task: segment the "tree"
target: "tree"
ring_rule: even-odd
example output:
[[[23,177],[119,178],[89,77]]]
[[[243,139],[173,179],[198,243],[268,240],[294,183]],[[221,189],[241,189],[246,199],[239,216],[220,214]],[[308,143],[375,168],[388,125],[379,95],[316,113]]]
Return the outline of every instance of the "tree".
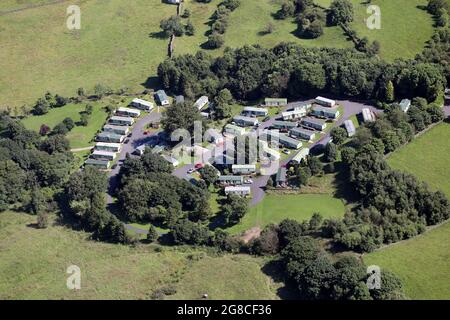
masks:
[[[231,93],[228,89],[222,89],[219,93],[214,99],[214,114],[215,118],[219,120],[222,119],[229,117],[231,114],[231,104],[233,101],[233,97]]]
[[[221,34],[213,32],[208,38],[207,45],[208,48],[213,49],[219,48],[223,46],[224,42],[223,36]]]
[[[147,240],[151,242],[156,242],[159,237],[159,235],[156,229],[153,225],[150,225],[148,234],[147,235]]]
[[[68,131],[70,131],[74,128],[75,124],[73,120],[70,117],[66,117],[62,122],[66,127]]]
[[[86,127],[88,125],[89,121],[89,115],[86,113],[82,113],[80,117],[80,123],[81,125]]]
[[[85,108],[85,111],[84,111],[87,115],[91,115],[93,111],[93,106],[89,104],[87,104]]]
[[[58,123],[53,129],[51,132],[53,135],[66,135],[68,132],[69,131],[67,127],[64,123]]]
[[[272,224],[265,227],[258,238],[254,240],[252,244],[251,251],[256,254],[261,255],[273,255],[279,252],[280,248],[280,244],[278,234],[278,227]]]
[[[286,247],[281,251],[281,255],[288,275],[293,278],[302,273],[305,268],[315,260],[321,251],[318,241],[313,238],[306,236],[300,236],[288,239],[290,240]]]
[[[198,171],[200,172],[202,178],[206,183],[208,187],[216,182],[218,177],[218,171],[213,166],[209,165],[206,165]]]
[[[329,11],[329,20],[332,25],[345,24],[347,24],[353,21],[353,16],[354,14],[353,7],[352,3],[347,0],[333,0],[333,1],[330,6]]]
[[[204,245],[207,244],[210,236],[207,228],[201,224],[192,222],[188,220],[181,220],[171,229],[170,234],[174,243],[178,244]]]
[[[184,33],[184,28],[182,24],[181,18],[177,16],[171,16],[171,17],[161,20],[160,25],[160,27],[163,31],[167,37],[169,37],[173,35],[178,36],[182,36]]]
[[[195,28],[191,21],[189,20],[188,20],[186,25],[185,27],[185,31],[186,35],[191,36],[193,36],[195,33]]]
[[[51,130],[50,127],[44,124],[42,124],[40,128],[39,133],[42,137],[43,136],[47,135],[50,131]]]
[[[248,210],[248,200],[242,197],[233,194],[229,194],[226,199],[225,203],[222,207],[222,213],[228,225],[235,224],[239,222],[244,216]]]
[[[202,121],[202,117],[197,108],[193,105],[189,103],[179,103],[181,104],[176,104],[167,109],[161,121],[161,123],[165,130],[168,134],[172,134],[175,130],[180,129],[185,129],[192,133],[194,129],[194,121]]]
[[[336,127],[332,129],[330,135],[334,144],[338,145],[338,146],[345,142],[345,139],[346,141],[348,135],[346,130],[344,128],[340,127]]]
[[[295,12],[295,6],[293,2],[294,1],[292,1],[287,0],[282,3],[281,8],[278,13],[278,18],[283,19],[285,19],[290,16],[293,16]]]
[[[37,215],[37,225],[39,229],[44,229],[48,227],[48,215],[46,212],[40,211]]]
[[[318,158],[314,156],[309,156],[307,162],[307,163],[312,175],[319,175],[323,174],[323,166],[319,159],[320,158]]]
[[[337,160],[339,152],[337,147],[334,143],[330,142],[326,145],[325,152],[325,160],[328,162],[333,162]]]
[[[311,170],[307,167],[300,167],[299,169],[298,167],[297,178],[297,182],[299,186],[304,186],[308,185],[309,178],[311,177]]]
[[[321,64],[305,62],[299,65],[293,72],[289,86],[289,90],[292,96],[315,94],[319,92],[325,88],[326,84],[326,80],[325,71]]]

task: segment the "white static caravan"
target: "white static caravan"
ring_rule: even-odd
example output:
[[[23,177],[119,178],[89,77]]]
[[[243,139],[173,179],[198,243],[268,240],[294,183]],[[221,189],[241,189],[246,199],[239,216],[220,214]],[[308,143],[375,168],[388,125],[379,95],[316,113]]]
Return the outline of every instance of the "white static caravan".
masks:
[[[141,112],[138,110],[132,109],[130,108],[120,107],[116,110],[115,114],[119,116],[127,116],[135,118],[140,116]]]
[[[118,126],[107,124],[105,126],[104,124],[103,131],[105,132],[109,132],[122,135],[127,135],[129,132],[129,128],[125,126]]]
[[[236,164],[232,165],[232,170],[233,174],[251,174],[256,172],[256,165],[241,165]]]
[[[124,141],[125,137],[126,136],[120,135],[119,135],[109,132],[100,132],[96,137],[96,141],[98,142],[117,143],[121,143]]]
[[[111,143],[101,142],[97,142],[95,148],[95,150],[103,151],[116,152],[120,152],[121,150],[121,146],[123,146],[119,143]]]
[[[303,148],[293,157],[291,161],[295,163],[299,163],[309,155],[310,151],[310,149],[308,148]]]
[[[134,119],[131,117],[112,116],[109,120],[109,123],[114,125],[125,126],[132,126],[134,123]]]
[[[110,161],[104,160],[98,160],[90,158],[89,158],[84,162],[85,166],[92,166],[96,167],[100,169],[104,169],[105,170],[110,168]]]
[[[362,110],[363,121],[365,122],[371,122],[375,121],[375,117],[373,112],[368,108],[365,108],[363,109]]]
[[[266,108],[250,107],[244,107],[242,114],[244,114],[252,116],[264,116],[264,117],[268,115],[268,111]]]
[[[290,130],[289,133],[292,137],[299,138],[309,141],[311,141],[315,138],[316,134],[316,131],[303,129],[301,128],[294,128]]]
[[[222,185],[243,185],[244,183],[244,177],[242,176],[227,175],[223,175],[218,178],[218,182]]]
[[[99,150],[94,150],[92,154],[91,153],[91,158],[99,160],[105,160],[112,161],[116,158],[117,154],[116,152],[105,151]]]
[[[318,104],[326,107],[330,107],[331,108],[336,106],[336,101],[331,99],[326,98],[319,96],[317,97],[316,97],[314,101]]]
[[[179,161],[173,157],[166,155],[162,155],[163,158],[171,164],[172,164],[173,167],[175,167],[179,165]]]
[[[232,124],[227,124],[224,128],[224,132],[225,134],[229,134],[235,136],[241,136],[245,134],[246,134],[246,129]]]
[[[130,104],[131,106],[141,110],[147,111],[151,111],[154,107],[154,105],[153,103],[142,99],[136,98],[132,100],[132,101]]]
[[[290,110],[283,112],[282,113],[282,117],[284,121],[292,120],[296,120],[306,116],[308,109],[312,108],[311,107],[311,105],[301,105],[303,106],[298,106],[291,110]]]
[[[326,127],[326,123],[324,120],[308,117],[310,118],[306,118],[302,119],[301,124],[304,126],[312,128],[319,131],[323,131]]]
[[[349,119],[344,121],[344,125],[349,137],[351,137],[355,135],[356,131],[354,124],[352,120]]]
[[[258,119],[256,118],[241,116],[237,116],[233,117],[233,123],[234,121],[237,125],[245,127],[246,126],[257,126],[259,123]]]
[[[234,194],[245,197],[246,196],[250,195],[251,191],[251,188],[248,186],[227,186],[224,191],[226,195],[230,194]]]
[[[194,106],[199,110],[203,109],[204,107],[208,105],[209,101],[209,98],[206,96],[202,96],[195,102]]]

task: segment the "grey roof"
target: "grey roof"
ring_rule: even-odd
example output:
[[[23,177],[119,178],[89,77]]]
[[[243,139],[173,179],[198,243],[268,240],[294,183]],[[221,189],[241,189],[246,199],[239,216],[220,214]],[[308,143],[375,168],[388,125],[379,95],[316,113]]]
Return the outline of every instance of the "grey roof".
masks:
[[[311,117],[307,117],[307,118],[302,119],[302,122],[308,122],[322,125],[326,123],[326,121],[324,120]]]
[[[291,127],[292,128],[297,126],[297,123],[296,122],[284,121],[280,121],[278,120],[273,122],[273,126],[287,127]]]
[[[243,176],[226,175],[223,175],[218,178],[219,181],[243,181]]]
[[[296,127],[296,128],[291,129],[290,132],[291,133],[299,133],[305,135],[311,136],[316,134],[316,132],[312,130],[308,130]]]
[[[110,132],[104,132],[104,131],[100,133],[96,136],[101,137],[106,137],[112,139],[118,139],[120,140],[123,136],[119,134],[117,134]]]
[[[178,95],[175,97],[175,101],[178,105],[178,103],[182,103],[186,100],[185,99],[183,95]]]
[[[346,120],[345,122],[344,120],[344,125],[348,133],[354,133],[356,129],[355,128],[354,124],[352,120]]]
[[[279,182],[285,182],[287,179],[287,169],[285,167],[281,167],[278,171],[276,175],[276,181]]]
[[[324,113],[335,114],[339,111],[337,107],[331,108],[321,106],[317,105],[313,106],[312,110],[315,111],[323,112]]]
[[[167,100],[168,100],[168,97],[164,90],[159,90],[155,93],[156,95],[160,101]]]

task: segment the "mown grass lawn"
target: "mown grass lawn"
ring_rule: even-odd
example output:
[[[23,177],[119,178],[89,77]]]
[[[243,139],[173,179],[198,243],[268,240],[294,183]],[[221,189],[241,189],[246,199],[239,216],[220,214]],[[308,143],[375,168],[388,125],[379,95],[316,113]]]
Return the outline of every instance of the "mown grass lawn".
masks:
[[[344,202],[328,194],[305,194],[283,195],[267,194],[259,204],[251,208],[240,223],[228,229],[232,233],[238,233],[249,229],[256,226],[263,227],[271,223],[278,223],[285,219],[293,219],[298,221],[302,221],[310,219],[314,212],[320,213],[324,218],[333,217],[342,217],[345,212]]]
[[[150,299],[153,291],[169,285],[174,286],[177,292],[176,297],[183,298],[200,299],[205,289],[213,299],[233,298],[238,299],[276,299],[275,290],[269,286],[270,279],[261,271],[262,259],[248,256],[233,256],[211,257],[200,249],[191,249],[187,247],[163,247],[155,245],[140,245],[134,247],[90,241],[87,233],[73,231],[61,226],[52,224],[46,229],[33,228],[36,218],[22,213],[4,212],[0,214],[0,299]],[[66,270],[71,265],[78,265],[81,270],[81,290],[72,291],[67,289],[66,284],[67,277]]]
[[[128,86],[132,91],[143,90],[142,84],[149,80],[154,82],[158,65],[167,55],[168,40],[160,35],[159,21],[176,13],[176,7],[164,3],[160,0],[137,0],[126,2],[119,0],[100,1],[99,0],[81,2],[81,31],[69,31],[66,26],[66,10],[69,3],[55,4],[0,16],[0,37],[1,41],[0,60],[0,106],[19,106],[32,103],[47,91],[66,96],[74,96],[78,87],[82,87],[89,91],[99,82],[115,89]],[[6,8],[10,5],[1,5]]]
[[[108,116],[107,112],[104,109],[104,103],[92,102],[94,103],[90,103],[93,107],[93,111],[89,118],[89,121],[87,126],[76,125],[67,135],[71,148],[82,148],[94,145],[92,140],[105,122]],[[52,128],[57,124],[61,122],[64,118],[69,117],[76,123],[80,120],[81,114],[79,113],[85,110],[86,105],[85,103],[78,104],[69,104],[60,108],[51,109],[47,114],[39,116],[30,116],[22,120],[25,127],[31,130],[38,131],[42,124],[44,124]]]
[[[399,170],[408,172],[416,176],[419,180],[427,182],[430,187],[434,190],[442,190],[450,198],[450,170],[449,166],[450,144],[450,123],[442,123],[417,138],[412,142],[397,151],[388,158],[388,163],[394,168]]]
[[[400,277],[403,281],[405,291],[408,297],[412,299],[450,299],[450,223],[447,223],[427,232],[420,236],[388,247],[366,255],[364,257],[364,262],[368,265],[379,265],[382,269],[385,268],[393,272]]]

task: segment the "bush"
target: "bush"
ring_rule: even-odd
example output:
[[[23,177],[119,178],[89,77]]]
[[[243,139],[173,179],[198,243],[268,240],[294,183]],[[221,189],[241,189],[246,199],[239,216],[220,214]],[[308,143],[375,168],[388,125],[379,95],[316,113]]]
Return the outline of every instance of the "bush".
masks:
[[[44,229],[48,227],[48,214],[44,212],[39,212],[37,215],[37,225],[39,229]]]
[[[208,38],[207,44],[208,48],[212,49],[216,49],[222,47],[224,43],[224,41],[223,36],[217,33],[212,33]]]

